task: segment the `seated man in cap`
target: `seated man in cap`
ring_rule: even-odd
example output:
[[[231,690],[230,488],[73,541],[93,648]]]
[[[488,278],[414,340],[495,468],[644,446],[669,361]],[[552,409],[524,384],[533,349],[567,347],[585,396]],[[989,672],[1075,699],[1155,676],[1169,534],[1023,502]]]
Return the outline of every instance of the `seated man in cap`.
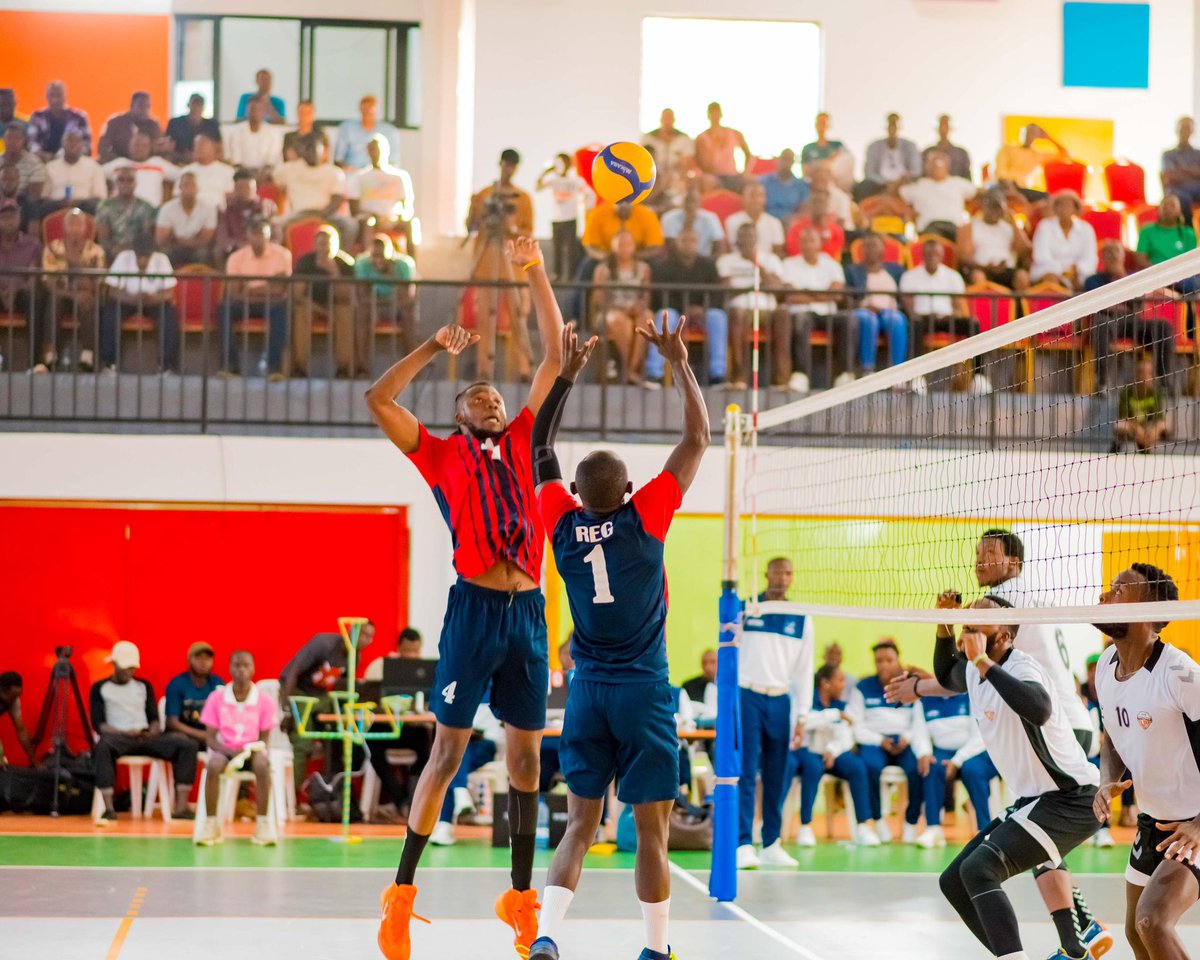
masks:
[[[209,695],[225,683],[221,677],[213,672],[214,658],[213,648],[207,642],[198,641],[191,644],[187,653],[188,669],[172,679],[165,688],[165,728],[167,732],[185,735],[196,741],[200,750],[206,749],[206,727],[201,718],[201,714]]]
[[[93,754],[96,787],[100,790],[105,809],[97,824],[104,826],[116,821],[113,797],[117,760],[126,755],[146,756],[169,761],[173,768],[175,791],[173,816],[182,819],[193,819],[187,805],[195,774],[198,748],[197,741],[177,733],[164,733],[159,722],[155,693],[149,681],[134,676],[140,665],[140,654],[136,645],[128,641],[117,641],[107,659],[113,666],[112,675],[93,684],[90,694],[91,724],[98,735]]]

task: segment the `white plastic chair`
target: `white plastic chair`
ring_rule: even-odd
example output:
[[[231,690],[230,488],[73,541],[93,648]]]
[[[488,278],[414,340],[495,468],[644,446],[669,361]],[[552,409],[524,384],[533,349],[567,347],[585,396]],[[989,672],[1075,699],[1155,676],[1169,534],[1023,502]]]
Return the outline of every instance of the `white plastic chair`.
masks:
[[[270,757],[272,776],[272,788],[278,808],[282,812],[283,822],[295,820],[297,803],[294,776],[294,755],[290,740],[277,724],[271,731],[267,741]],[[278,705],[280,686],[279,679],[262,679],[255,683],[261,695],[269,698]],[[279,720],[282,721],[283,711],[290,710],[290,706],[279,706]]]
[[[236,805],[240,784],[244,782],[256,782],[254,771],[244,768],[256,746],[260,750],[269,750],[264,742],[259,741],[249,745],[222,770],[216,815],[219,824],[224,824],[232,821]],[[200,840],[207,818],[206,785],[208,770],[207,765],[201,775],[199,799],[197,805],[193,835],[194,840]],[[277,791],[272,789],[268,798],[268,817],[279,832],[284,824],[280,817],[281,809],[277,802]],[[271,774],[273,779],[277,775],[273,766]]]
[[[142,755],[127,755],[116,760],[117,769],[124,768],[128,771],[131,797],[131,812],[133,819],[151,818],[157,801],[163,821],[169,824],[172,819],[171,812],[173,808],[173,788],[171,767],[167,761]],[[96,788],[93,795],[92,816],[93,822],[99,823],[105,808],[100,789]],[[161,726],[164,713],[165,698],[159,698],[157,706]],[[143,808],[143,784],[146,788],[146,802]],[[95,741],[99,741],[99,735],[94,736]]]
[[[381,790],[379,778],[368,758],[364,758],[365,768],[360,797],[360,810],[364,820],[369,821],[373,815],[378,804]],[[389,765],[393,767],[412,767],[418,759],[416,751],[409,749],[401,748],[387,750],[386,755]]]
[[[899,821],[898,828],[894,833],[898,836],[903,827],[904,811],[908,798],[908,779],[903,769],[897,766],[886,766],[883,770],[880,777],[881,805],[881,818],[886,821],[892,811],[894,801],[896,815]]]

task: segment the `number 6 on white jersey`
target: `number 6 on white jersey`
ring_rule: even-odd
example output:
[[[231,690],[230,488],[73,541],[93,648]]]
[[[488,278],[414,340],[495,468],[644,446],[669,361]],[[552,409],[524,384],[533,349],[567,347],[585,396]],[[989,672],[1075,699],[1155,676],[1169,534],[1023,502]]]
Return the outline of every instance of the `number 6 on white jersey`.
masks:
[[[584,562],[592,566],[594,585],[593,604],[605,604],[614,603],[615,599],[611,593],[605,555],[601,544],[597,546],[583,558]]]

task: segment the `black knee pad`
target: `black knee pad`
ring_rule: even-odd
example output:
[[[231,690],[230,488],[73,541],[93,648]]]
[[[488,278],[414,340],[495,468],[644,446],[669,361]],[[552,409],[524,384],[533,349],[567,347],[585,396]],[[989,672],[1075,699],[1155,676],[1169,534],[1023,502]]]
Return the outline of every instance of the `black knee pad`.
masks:
[[[1001,851],[988,842],[984,842],[969,856],[961,863],[960,876],[963,884],[972,897],[987,891],[997,889],[1011,874],[1007,860]]]

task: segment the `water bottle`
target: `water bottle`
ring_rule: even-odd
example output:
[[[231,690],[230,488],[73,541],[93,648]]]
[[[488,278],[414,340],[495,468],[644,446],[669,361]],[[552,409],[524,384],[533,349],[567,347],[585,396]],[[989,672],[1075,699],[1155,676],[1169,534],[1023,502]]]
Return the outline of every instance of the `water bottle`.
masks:
[[[550,825],[550,813],[548,805],[544,799],[539,798],[539,804],[535,843],[536,849],[549,849]]]

